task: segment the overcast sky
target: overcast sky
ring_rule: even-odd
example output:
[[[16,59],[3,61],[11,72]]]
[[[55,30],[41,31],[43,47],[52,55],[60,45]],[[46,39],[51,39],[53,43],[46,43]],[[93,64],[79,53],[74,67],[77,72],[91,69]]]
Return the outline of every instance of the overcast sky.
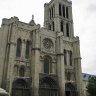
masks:
[[[75,36],[79,36],[80,38],[80,43],[82,62],[82,71],[91,74],[95,74],[96,76],[96,0],[72,0],[73,10],[73,16],[74,26],[74,30]],[[36,15],[34,16],[35,22],[40,24],[43,25],[44,18],[43,20],[44,14],[44,9],[43,5],[45,2],[49,2],[51,0],[0,0],[0,25],[1,23],[3,18],[9,18],[15,16],[16,16],[20,19],[19,20],[27,23],[31,20],[32,16],[32,14]]]

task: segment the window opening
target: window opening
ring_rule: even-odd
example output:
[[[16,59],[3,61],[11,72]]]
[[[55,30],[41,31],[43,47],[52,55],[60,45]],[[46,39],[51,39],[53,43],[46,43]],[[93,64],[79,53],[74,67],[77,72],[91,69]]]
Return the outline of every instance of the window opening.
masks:
[[[21,55],[21,47],[22,43],[20,37],[17,41],[17,45],[16,52],[16,57],[20,57]]]
[[[67,11],[69,11],[67,6],[66,8],[66,18],[69,18],[69,12]]]
[[[30,42],[28,40],[26,43],[26,53],[25,58],[28,59],[29,58],[30,46]]]
[[[63,32],[64,31],[63,26],[63,21],[61,21],[61,32]]]
[[[63,17],[65,17],[65,6],[63,4]]]
[[[68,38],[69,36],[69,24],[67,22],[66,26],[66,30],[67,34],[66,34]]]
[[[59,4],[59,16],[61,16],[61,4]]]
[[[44,60],[44,73],[50,74],[49,73],[49,61],[46,57]]]
[[[70,51],[70,66],[72,66],[72,51]]]
[[[54,32],[55,29],[54,22],[52,22],[53,30]]]

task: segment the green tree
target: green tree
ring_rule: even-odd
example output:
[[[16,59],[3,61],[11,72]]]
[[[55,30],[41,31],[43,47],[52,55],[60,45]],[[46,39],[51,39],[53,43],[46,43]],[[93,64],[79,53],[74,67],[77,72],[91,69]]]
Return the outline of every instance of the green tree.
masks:
[[[88,84],[86,88],[87,88],[87,92],[88,92],[90,96],[96,96],[96,77],[95,76],[91,77],[88,81]]]

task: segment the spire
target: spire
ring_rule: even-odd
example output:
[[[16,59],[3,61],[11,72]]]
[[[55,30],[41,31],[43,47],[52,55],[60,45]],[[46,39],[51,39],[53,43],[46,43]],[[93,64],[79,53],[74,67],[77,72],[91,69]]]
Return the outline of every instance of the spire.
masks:
[[[32,15],[32,20],[34,20],[34,15]]]
[[[32,15],[32,18],[30,22],[28,23],[32,26],[36,25],[36,23],[34,21],[34,15]]]

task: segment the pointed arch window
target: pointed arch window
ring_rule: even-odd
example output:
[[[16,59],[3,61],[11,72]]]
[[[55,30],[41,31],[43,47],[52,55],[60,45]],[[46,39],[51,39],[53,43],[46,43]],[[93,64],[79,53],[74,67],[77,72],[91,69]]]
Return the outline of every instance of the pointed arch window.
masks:
[[[27,41],[26,44],[26,53],[25,58],[28,59],[29,57],[30,45],[30,41]]]
[[[50,57],[45,57],[44,60],[44,73],[46,73],[47,74],[52,73],[52,62]]]
[[[49,61],[46,57],[44,60],[44,73],[50,74],[49,73]]]
[[[16,57],[20,57],[21,55],[21,49],[22,43],[20,37],[17,41],[17,45],[16,52]]]

